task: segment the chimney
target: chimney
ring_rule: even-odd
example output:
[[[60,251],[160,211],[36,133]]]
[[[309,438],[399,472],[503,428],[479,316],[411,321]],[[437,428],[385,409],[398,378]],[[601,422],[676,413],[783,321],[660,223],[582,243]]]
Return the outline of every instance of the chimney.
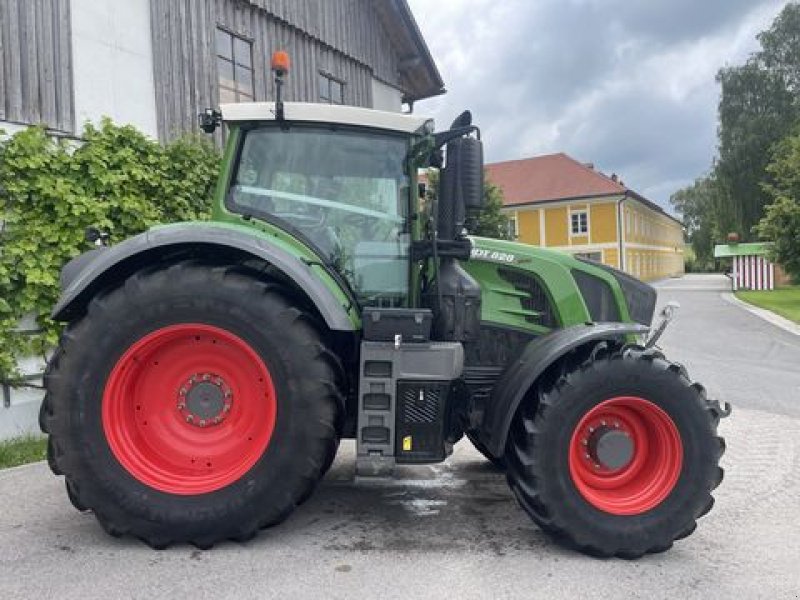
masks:
[[[618,177],[616,173],[612,173],[611,178],[612,181],[616,183],[617,181],[618,183]]]
[[[583,163],[584,166],[590,169],[594,170],[594,163],[588,162],[590,163]]]

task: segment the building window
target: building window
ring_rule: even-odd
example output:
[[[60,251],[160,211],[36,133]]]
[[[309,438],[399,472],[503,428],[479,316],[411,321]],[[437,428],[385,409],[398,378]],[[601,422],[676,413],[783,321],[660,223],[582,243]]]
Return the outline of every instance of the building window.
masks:
[[[254,73],[252,59],[252,42],[218,27],[216,33],[216,59],[218,75],[220,103],[246,102],[254,100]]]
[[[340,105],[344,103],[344,83],[341,81],[321,71],[318,77],[319,93],[319,97],[322,102]]]
[[[571,212],[571,235],[586,235],[588,232],[588,212],[584,210]]]
[[[519,236],[518,219],[516,214],[510,214],[508,220],[508,234],[510,238],[516,240]]]

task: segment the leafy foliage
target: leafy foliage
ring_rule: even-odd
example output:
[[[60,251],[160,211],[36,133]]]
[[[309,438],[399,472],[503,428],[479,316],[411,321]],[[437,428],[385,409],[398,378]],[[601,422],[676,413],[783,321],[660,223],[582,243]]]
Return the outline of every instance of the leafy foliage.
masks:
[[[744,242],[765,231],[753,229],[765,213],[765,208],[774,198],[762,184],[770,177],[767,169],[773,147],[791,131],[800,118],[800,4],[793,2],[787,4],[769,29],[758,35],[761,48],[742,65],[721,69],[717,76],[721,89],[719,108],[719,153],[712,167],[711,173],[673,196],[672,203],[682,214],[699,261],[710,261],[714,241],[722,241],[727,233],[736,231]]]
[[[470,234],[497,239],[512,239],[512,233],[510,229],[510,221],[507,215],[501,212],[503,204],[503,190],[490,182],[485,176],[483,189],[484,201],[484,207],[477,219],[470,228]],[[428,182],[423,210],[427,210],[434,205],[438,188],[439,172],[435,169],[429,169],[426,174]]]
[[[766,169],[772,177],[771,182],[763,186],[765,193],[774,200],[766,209],[765,215],[756,228],[760,236],[773,242],[772,258],[781,264],[795,281],[800,280],[800,133],[787,137],[776,146],[772,161]]]
[[[471,232],[475,235],[498,239],[512,239],[513,233],[510,229],[510,221],[506,214],[502,213],[501,209],[503,205],[503,194],[502,189],[485,179],[484,184],[484,206],[478,219],[476,225]]]
[[[713,255],[714,240],[725,235],[718,230],[715,221],[715,215],[723,203],[722,194],[716,178],[712,174],[697,179],[692,185],[677,192],[672,196],[671,201],[673,205],[683,216],[683,221],[688,241],[692,247],[694,259],[690,265],[687,257],[686,271],[708,271],[713,269],[714,260]]]
[[[110,232],[112,241],[119,241],[159,223],[205,218],[210,210],[210,196],[219,165],[219,155],[210,143],[194,138],[182,138],[164,147],[129,126],[117,126],[104,119],[99,127],[86,125],[81,145],[50,138],[39,128],[30,128],[0,142],[0,330],[0,380],[13,382],[16,377],[15,358],[30,352],[43,353],[56,342],[60,327],[47,317],[59,294],[59,273],[62,266],[73,257],[91,248],[84,238],[86,228],[95,227]],[[20,319],[31,313],[44,332],[34,336],[20,334],[17,330]]]

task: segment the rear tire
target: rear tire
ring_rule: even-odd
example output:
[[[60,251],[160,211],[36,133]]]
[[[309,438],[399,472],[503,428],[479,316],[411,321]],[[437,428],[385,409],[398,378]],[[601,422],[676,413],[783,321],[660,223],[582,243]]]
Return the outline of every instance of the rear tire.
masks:
[[[335,456],[342,405],[340,364],[325,346],[315,320],[295,306],[284,288],[257,280],[233,267],[181,262],[166,268],[135,273],[120,287],[92,299],[83,318],[68,326],[46,374],[47,397],[41,413],[42,428],[49,433],[53,472],[64,473],[71,501],[78,509],[91,509],[107,532],[116,536],[128,533],[159,549],[176,542],[190,542],[204,549],[223,539],[246,540],[261,528],[281,522],[309,494]]]
[[[684,369],[667,361],[661,355],[634,349],[608,351],[603,345],[593,351],[566,359],[546,382],[528,396],[513,420],[505,455],[508,483],[523,508],[542,529],[567,545],[594,556],[632,558],[669,549],[675,541],[693,533],[697,519],[709,511],[714,502],[711,493],[720,483],[724,473],[718,465],[725,443],[716,433],[722,411],[717,403],[708,400],[702,387],[687,380]],[[605,435],[616,428],[608,439],[618,443],[622,434],[632,441],[606,464],[599,458],[595,434]],[[619,460],[619,466],[609,466],[612,460]]]

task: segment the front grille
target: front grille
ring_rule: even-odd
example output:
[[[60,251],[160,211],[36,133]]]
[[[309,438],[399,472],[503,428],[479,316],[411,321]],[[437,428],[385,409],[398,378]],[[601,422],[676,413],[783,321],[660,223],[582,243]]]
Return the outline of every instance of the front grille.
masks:
[[[656,303],[657,293],[653,287],[623,273],[616,271],[614,275],[621,287],[627,303],[630,317],[635,321],[648,327],[651,323]]]
[[[558,328],[558,320],[553,306],[543,286],[535,276],[519,270],[506,268],[499,268],[498,274],[516,289],[526,293],[528,297],[520,298],[521,307],[526,310],[538,312],[540,315],[530,315],[525,317],[526,321],[550,328]]]
[[[602,268],[614,276],[621,288],[627,304],[629,315],[634,321],[647,326],[651,324],[656,303],[657,291],[651,286],[624,272],[604,264],[590,263],[595,267]]]
[[[597,322],[620,322],[620,314],[618,306],[611,288],[607,282],[599,278],[579,270],[573,269],[572,274],[580,290],[592,321]]]

